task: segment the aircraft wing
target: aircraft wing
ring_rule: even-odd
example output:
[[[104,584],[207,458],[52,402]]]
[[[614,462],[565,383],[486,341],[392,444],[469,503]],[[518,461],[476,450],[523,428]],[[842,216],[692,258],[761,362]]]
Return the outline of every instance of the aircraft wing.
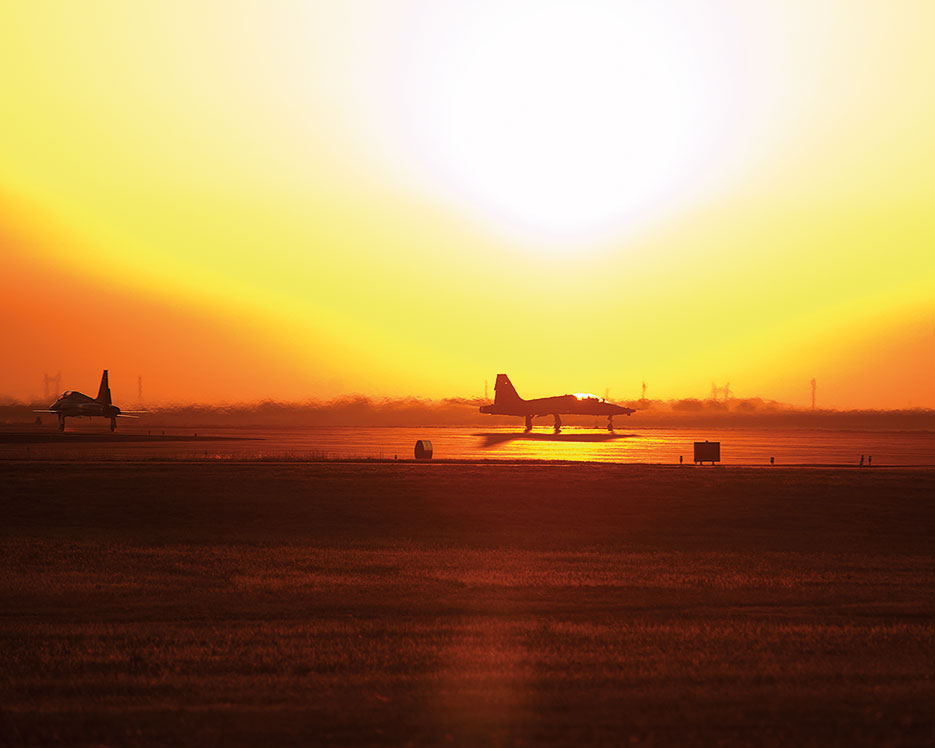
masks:
[[[137,417],[141,415],[149,414],[151,411],[141,410],[129,410],[127,411],[121,411],[118,415],[118,417]]]
[[[128,418],[137,419],[141,416],[136,415],[121,413],[120,413],[116,416],[122,418]]]
[[[32,412],[36,413],[49,414],[53,414],[57,413],[57,411],[47,410],[49,409],[46,409],[42,410],[33,410]]]

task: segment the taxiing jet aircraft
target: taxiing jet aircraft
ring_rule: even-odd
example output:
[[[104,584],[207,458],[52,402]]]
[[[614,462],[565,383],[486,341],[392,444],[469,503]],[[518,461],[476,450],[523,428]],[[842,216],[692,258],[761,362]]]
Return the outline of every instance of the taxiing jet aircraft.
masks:
[[[66,391],[46,410],[36,410],[35,413],[50,413],[58,415],[58,427],[60,431],[64,431],[66,417],[102,417],[111,419],[110,430],[116,430],[116,417],[136,418],[148,411],[136,411],[122,412],[120,408],[112,404],[110,388],[108,382],[108,371],[104,369],[97,397],[93,399],[85,394],[75,391]]]
[[[613,431],[613,416],[619,414],[629,415],[636,410],[614,404],[596,396],[583,393],[525,400],[519,396],[506,374],[498,374],[495,386],[495,399],[493,404],[481,406],[480,412],[490,414],[518,416],[525,416],[526,432],[532,430],[532,418],[550,414],[554,415],[554,427],[557,434],[560,430],[561,424],[560,414],[577,415],[607,415],[607,429]]]

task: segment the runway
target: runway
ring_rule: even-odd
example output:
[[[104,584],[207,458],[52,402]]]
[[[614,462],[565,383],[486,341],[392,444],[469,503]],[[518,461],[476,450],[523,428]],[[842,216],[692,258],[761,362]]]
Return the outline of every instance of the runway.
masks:
[[[125,428],[111,435],[102,424],[76,422],[63,434],[50,427],[4,428],[0,434],[0,459],[278,459],[296,460],[348,459],[387,460],[412,458],[415,441],[422,439],[432,441],[435,460],[531,460],[661,464],[691,463],[694,441],[721,441],[721,459],[725,465],[769,465],[771,457],[777,465],[859,465],[861,456],[876,466],[935,465],[935,431],[857,431],[777,428],[767,429],[684,428],[680,429],[622,428],[612,433],[604,429],[566,427],[559,435],[544,427],[525,434],[521,428],[432,427],[376,428],[216,428],[202,424],[166,429],[145,427]]]

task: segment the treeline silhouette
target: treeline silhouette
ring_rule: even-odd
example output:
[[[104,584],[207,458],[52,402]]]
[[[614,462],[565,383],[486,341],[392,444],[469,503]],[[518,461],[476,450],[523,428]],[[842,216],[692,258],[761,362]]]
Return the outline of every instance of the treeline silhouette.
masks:
[[[483,415],[477,411],[486,401],[481,398],[450,398],[435,400],[412,398],[379,399],[362,396],[353,396],[327,401],[290,402],[270,400],[250,403],[210,404],[176,404],[147,407],[152,412],[139,421],[121,424],[124,428],[187,427],[345,427],[501,426],[521,423],[519,418]],[[638,409],[631,417],[617,419],[617,429],[656,427],[700,426],[899,430],[935,430],[935,409],[875,410],[808,410],[758,398],[735,398],[724,400],[686,398],[668,401],[648,400],[619,401],[623,405]],[[36,416],[31,410],[48,405],[7,401],[0,405],[0,423],[10,425],[34,423]],[[567,425],[605,427],[602,419],[586,416],[562,416]],[[50,423],[53,416],[42,416]]]

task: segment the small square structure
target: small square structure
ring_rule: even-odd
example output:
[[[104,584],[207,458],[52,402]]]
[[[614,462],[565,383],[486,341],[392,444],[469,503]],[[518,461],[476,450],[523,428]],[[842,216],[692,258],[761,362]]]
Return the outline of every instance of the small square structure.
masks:
[[[705,441],[703,442],[694,442],[694,462],[697,463],[711,462],[712,465],[720,460],[720,442],[713,442]]]

